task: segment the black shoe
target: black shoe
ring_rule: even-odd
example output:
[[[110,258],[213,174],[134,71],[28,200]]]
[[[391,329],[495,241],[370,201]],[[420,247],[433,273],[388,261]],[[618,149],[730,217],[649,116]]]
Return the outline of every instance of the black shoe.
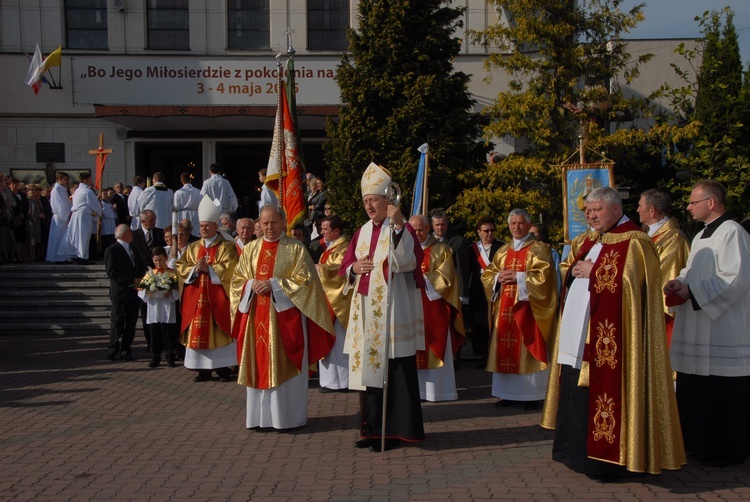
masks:
[[[495,403],[495,406],[500,407],[509,407],[519,403],[516,401],[505,399],[503,399]]]
[[[385,438],[385,446],[384,450],[387,451],[392,450],[400,444],[400,439],[394,438]],[[375,440],[375,442],[369,446],[369,450],[373,452],[381,452],[381,440]]]
[[[176,364],[174,359],[172,358],[168,358],[166,363],[168,367],[173,368],[171,367],[176,367]]]
[[[732,458],[719,455],[715,454],[709,454],[700,460],[701,464],[706,466],[713,467],[725,467],[738,465],[742,465],[745,461],[745,459]]]
[[[232,376],[223,374],[219,376],[221,382],[229,382],[231,381],[231,377]]]
[[[152,358],[149,363],[148,366],[151,368],[158,367],[160,364],[161,360],[158,358]]]
[[[112,354],[108,353],[106,356],[106,359],[110,361],[114,361],[114,358],[115,360],[117,354]]]
[[[132,355],[128,352],[122,352],[120,355],[121,360],[126,361],[133,361]]]
[[[603,484],[615,482],[622,480],[622,476],[618,475],[604,475],[586,474],[587,477],[592,480]]]
[[[319,389],[318,389],[320,393],[335,393],[336,391],[336,390],[324,387],[319,387]]]
[[[364,438],[355,442],[355,447],[358,448],[362,449],[371,447],[376,441],[380,441],[378,439],[370,438]]]
[[[530,401],[525,403],[524,408],[525,410],[530,411],[535,411],[539,410],[540,404],[539,406],[539,401]]]
[[[211,380],[211,376],[210,372],[206,373],[202,372],[199,372],[198,375],[193,378],[193,381],[197,383],[204,382]]]

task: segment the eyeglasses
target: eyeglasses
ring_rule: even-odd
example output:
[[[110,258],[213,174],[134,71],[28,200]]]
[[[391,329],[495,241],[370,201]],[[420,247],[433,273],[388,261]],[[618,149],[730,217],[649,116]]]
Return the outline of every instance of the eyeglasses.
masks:
[[[689,207],[698,204],[698,203],[712,199],[712,197],[708,197],[697,201],[691,201],[686,205]]]
[[[493,233],[497,230],[493,228],[489,229],[481,229],[478,231],[485,233]]]

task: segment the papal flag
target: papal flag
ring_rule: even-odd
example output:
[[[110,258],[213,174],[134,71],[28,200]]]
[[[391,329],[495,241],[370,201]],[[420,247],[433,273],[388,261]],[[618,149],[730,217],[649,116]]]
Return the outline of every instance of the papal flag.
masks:
[[[41,84],[44,79],[43,75],[49,68],[61,66],[61,47],[59,47],[45,58],[43,58],[40,50],[38,44],[37,45],[26,76],[25,83],[33,89],[35,94],[37,94],[41,88]]]

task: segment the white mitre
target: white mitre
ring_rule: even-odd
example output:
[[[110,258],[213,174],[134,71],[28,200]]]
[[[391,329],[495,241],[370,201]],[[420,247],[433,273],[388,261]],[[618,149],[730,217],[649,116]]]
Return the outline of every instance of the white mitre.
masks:
[[[212,200],[208,195],[204,195],[199,205],[198,212],[200,222],[213,222],[219,224],[219,221],[221,213],[221,202],[217,199]]]
[[[363,175],[361,181],[361,186],[362,196],[369,195],[379,195],[386,196],[387,187],[391,184],[391,173],[386,169],[374,163],[370,163]]]

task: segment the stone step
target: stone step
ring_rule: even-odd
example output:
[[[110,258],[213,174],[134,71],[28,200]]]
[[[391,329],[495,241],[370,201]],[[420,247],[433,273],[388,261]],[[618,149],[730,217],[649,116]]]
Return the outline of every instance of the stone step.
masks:
[[[44,325],[36,324],[30,324],[18,322],[12,323],[3,323],[3,333],[9,335],[39,335],[54,334],[71,336],[74,335],[99,335],[109,333],[110,326],[110,322],[66,323],[59,322]]]
[[[11,281],[42,281],[53,280],[57,281],[66,280],[74,280],[78,281],[107,279],[105,272],[69,271],[48,271],[21,271],[19,272],[0,272],[4,276],[4,280]]]
[[[45,290],[33,289],[9,290],[5,289],[5,282],[0,285],[0,304],[6,299],[37,298],[43,297],[46,298],[63,299],[67,298],[74,299],[96,298],[109,296],[109,289],[94,287],[86,289],[79,288],[73,289],[65,289]]]
[[[43,292],[39,292],[40,297],[36,302],[32,303],[25,297],[13,297],[4,299],[0,302],[6,312],[16,309],[30,309],[39,310],[44,313],[49,309],[53,309],[58,310],[63,308],[68,312],[75,312],[88,307],[99,309],[106,308],[108,312],[112,303],[107,295],[91,296],[83,296],[75,298],[60,296],[62,295],[47,295]]]
[[[109,318],[110,314],[110,307],[94,307],[87,305],[77,309],[67,309],[63,310],[59,309],[38,308],[31,311],[19,309],[12,310],[6,309],[3,313],[3,317],[6,319],[28,318],[40,323],[47,322],[54,322],[58,320],[61,322],[79,322],[83,322],[87,319],[96,318]]]
[[[21,280],[3,280],[2,284],[3,288],[8,288],[17,290],[26,289],[34,289],[55,290],[65,289],[70,290],[84,288],[109,288],[109,280],[105,278],[103,279],[81,280],[72,280],[68,281],[63,279],[57,280],[37,280],[33,281]]]

